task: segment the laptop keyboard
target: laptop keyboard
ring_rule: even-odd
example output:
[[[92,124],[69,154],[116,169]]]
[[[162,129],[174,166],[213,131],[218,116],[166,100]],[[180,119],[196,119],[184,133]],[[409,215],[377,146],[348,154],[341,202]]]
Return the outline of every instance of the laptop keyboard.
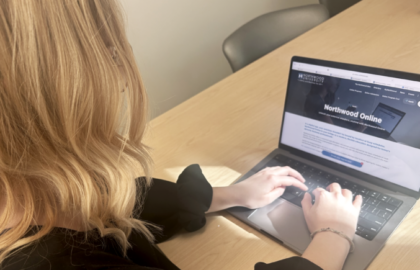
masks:
[[[363,202],[357,225],[356,234],[368,240],[372,240],[402,204],[402,201],[397,199],[354,183],[342,178],[298,161],[281,155],[277,155],[269,162],[264,167],[283,166],[289,166],[302,174],[306,181],[305,184],[309,187],[308,193],[319,187],[325,188],[330,184],[334,182],[339,183],[343,189],[348,189],[352,192],[353,198],[357,195],[363,196]],[[286,188],[285,193],[280,197],[300,207],[305,192],[295,187],[291,186]],[[311,195],[314,203],[314,198],[312,194]]]

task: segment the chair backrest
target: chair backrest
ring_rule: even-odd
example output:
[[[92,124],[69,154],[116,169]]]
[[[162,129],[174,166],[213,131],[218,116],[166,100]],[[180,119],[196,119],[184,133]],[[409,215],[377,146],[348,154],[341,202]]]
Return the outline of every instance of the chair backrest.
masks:
[[[319,0],[320,4],[321,4],[325,5],[328,9],[331,17],[332,17],[346,9],[355,4],[361,1],[362,0]]]
[[[223,44],[223,51],[233,71],[233,73],[268,53],[314,27],[328,19],[329,15],[327,8],[319,4],[314,4],[267,13],[252,20],[238,29],[228,37],[226,39]]]

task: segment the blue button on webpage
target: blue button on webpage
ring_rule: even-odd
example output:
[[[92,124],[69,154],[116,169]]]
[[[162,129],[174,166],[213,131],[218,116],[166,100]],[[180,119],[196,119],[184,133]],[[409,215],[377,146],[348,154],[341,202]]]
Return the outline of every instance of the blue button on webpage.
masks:
[[[325,156],[330,157],[334,159],[336,159],[345,163],[347,163],[360,168],[361,167],[363,166],[363,163],[355,161],[339,155],[331,153],[331,152],[326,151],[322,151],[322,154]]]

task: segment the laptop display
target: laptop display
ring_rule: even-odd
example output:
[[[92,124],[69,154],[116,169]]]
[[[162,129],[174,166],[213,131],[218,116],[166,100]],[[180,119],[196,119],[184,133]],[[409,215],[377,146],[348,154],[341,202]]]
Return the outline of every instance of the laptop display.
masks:
[[[285,145],[348,167],[389,182],[418,192],[420,188],[420,167],[418,163],[420,155],[420,82],[350,70],[336,68],[293,61],[290,73],[288,90],[280,142]]]

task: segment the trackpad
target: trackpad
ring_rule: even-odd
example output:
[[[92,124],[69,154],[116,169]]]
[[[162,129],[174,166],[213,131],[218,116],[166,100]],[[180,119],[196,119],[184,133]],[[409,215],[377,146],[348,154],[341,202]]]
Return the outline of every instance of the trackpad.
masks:
[[[273,236],[277,238],[293,249],[301,253],[305,250],[311,241],[310,234],[305,221],[302,209],[299,207],[288,202],[283,199],[279,198],[271,204],[265,207],[259,209],[253,212],[248,219],[252,222],[256,224],[262,229]]]

